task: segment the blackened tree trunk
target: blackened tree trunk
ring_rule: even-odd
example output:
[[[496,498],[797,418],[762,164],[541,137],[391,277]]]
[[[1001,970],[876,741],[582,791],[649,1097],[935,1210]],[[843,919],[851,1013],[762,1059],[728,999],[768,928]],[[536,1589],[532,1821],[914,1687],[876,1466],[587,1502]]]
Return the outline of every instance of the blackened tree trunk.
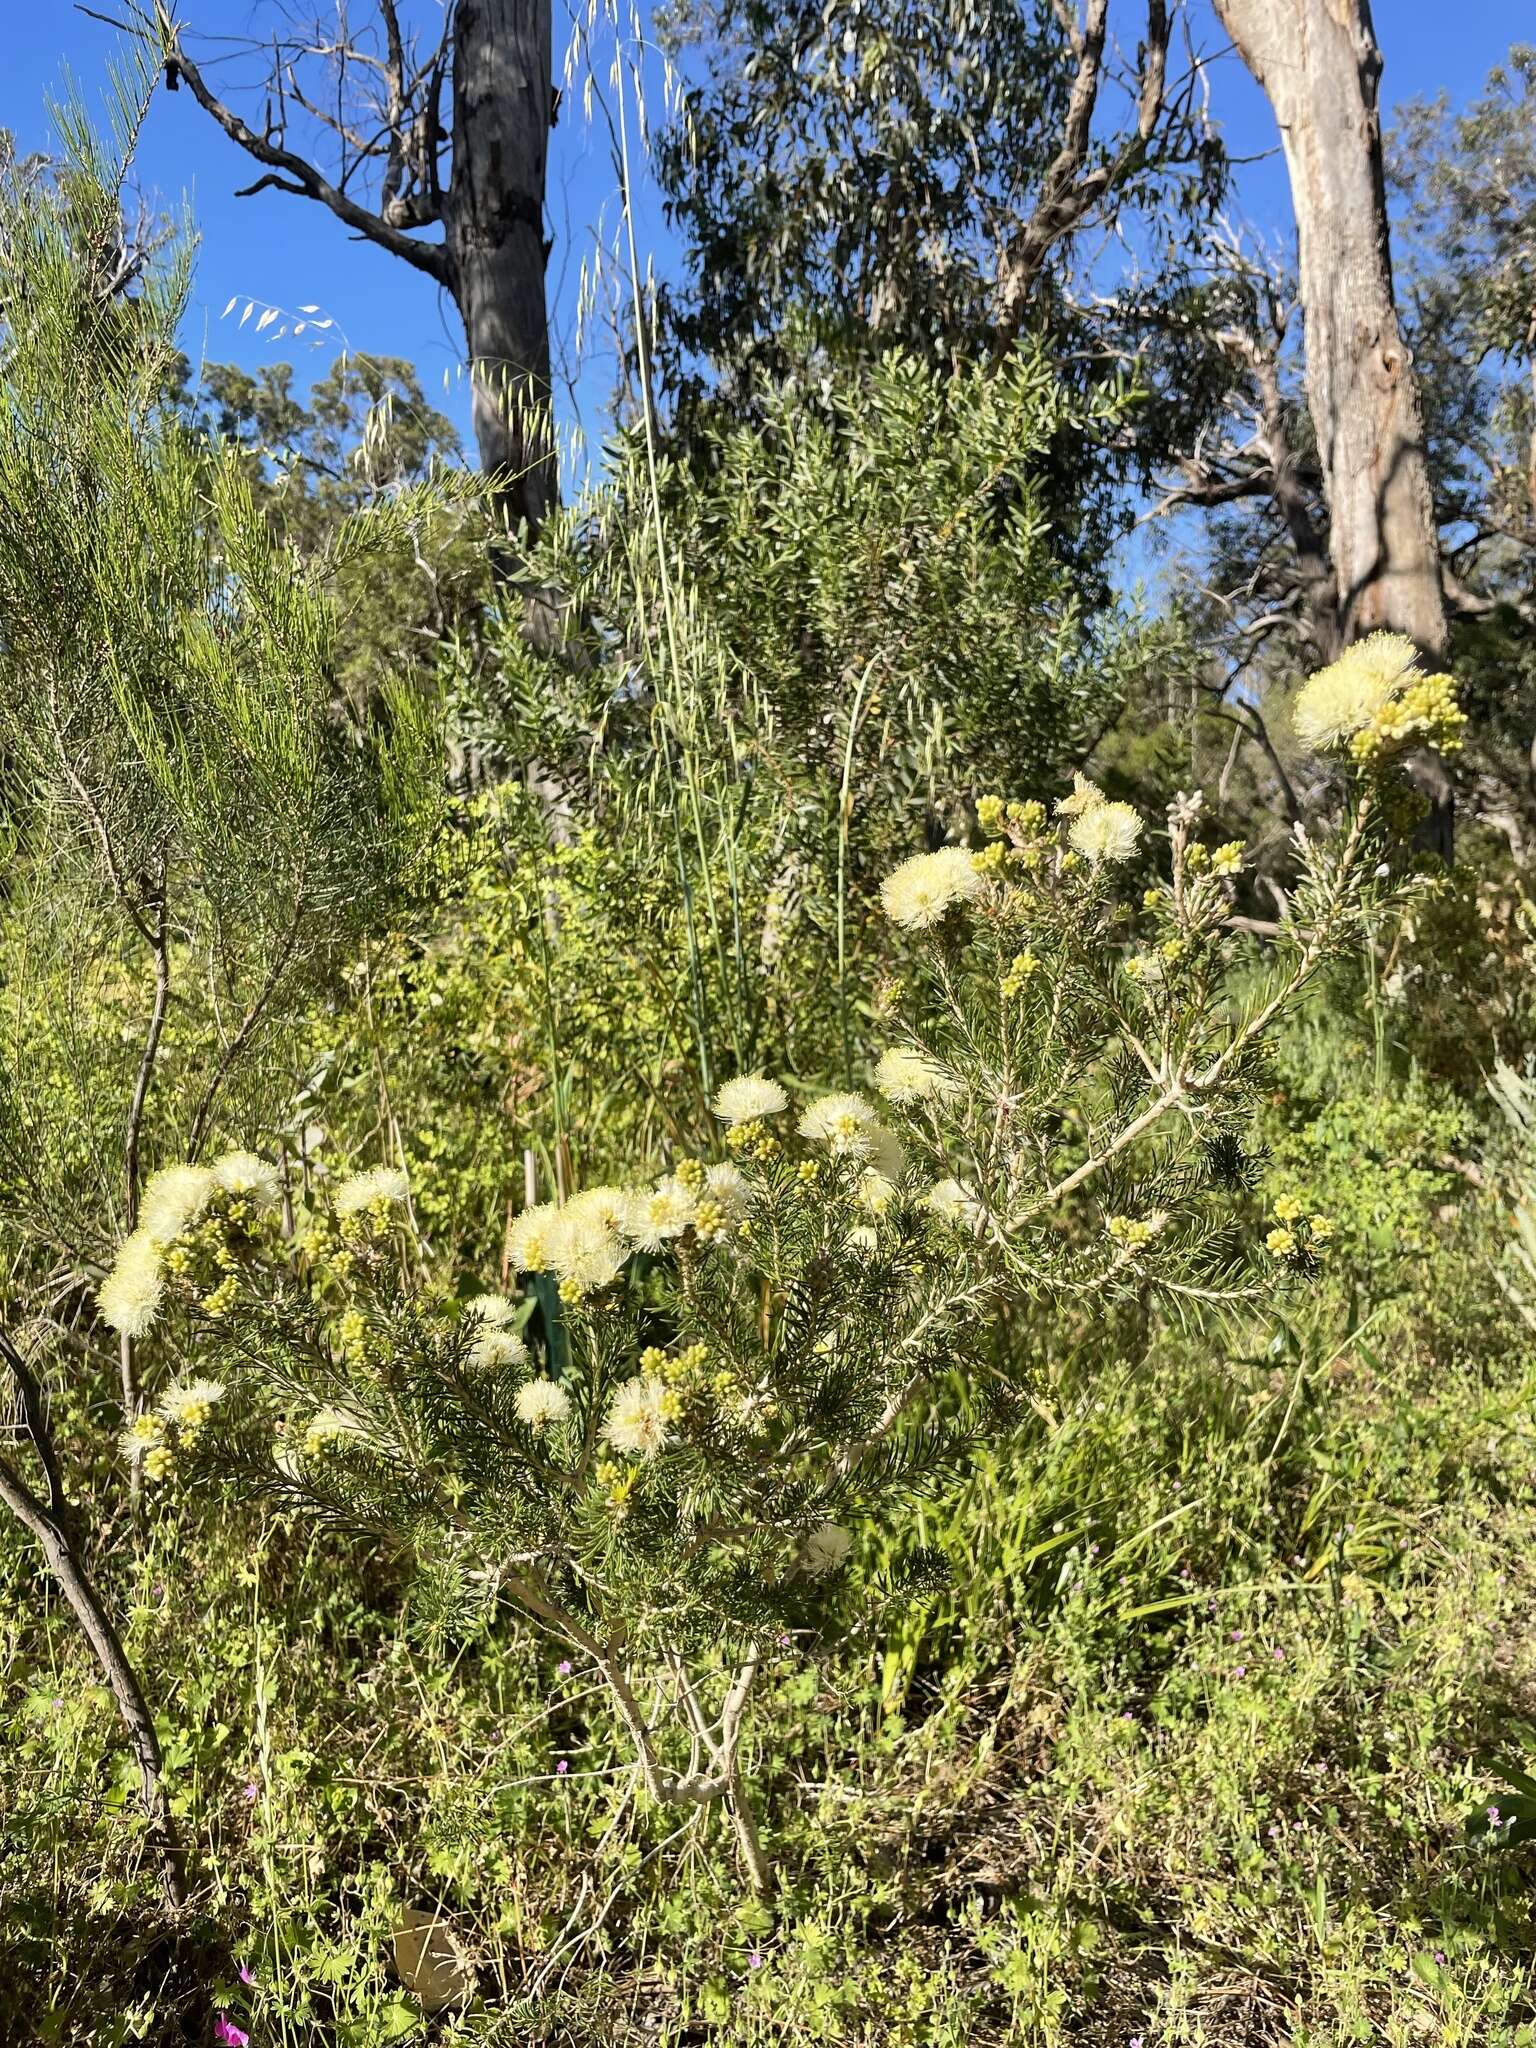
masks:
[[[555,499],[555,473],[549,415],[551,380],[545,281],[547,253],[543,214],[552,95],[552,40],[550,0],[457,0],[453,22],[453,176],[443,207],[450,284],[465,328],[473,383],[472,414],[482,470],[500,477],[515,522],[535,532]]]
[[[301,29],[270,44],[272,84],[260,133],[219,97],[193,57],[166,0],[156,0],[156,28],[169,86],[182,83],[231,138],[266,169],[245,193],[274,189],[321,202],[349,229],[425,273],[451,294],[464,324],[472,383],[472,416],[482,469],[493,478],[510,526],[535,534],[556,497],[544,224],[548,139],[554,113],[551,0],[454,0],[436,46],[423,51],[402,25],[397,0],[375,0],[371,9],[338,8],[335,34]],[[335,141],[336,161],[328,172],[288,145],[289,109],[295,105]],[[371,176],[377,204],[365,204],[356,194]],[[444,92],[451,94],[450,135],[443,126]],[[442,238],[422,240],[416,231],[436,225]]]

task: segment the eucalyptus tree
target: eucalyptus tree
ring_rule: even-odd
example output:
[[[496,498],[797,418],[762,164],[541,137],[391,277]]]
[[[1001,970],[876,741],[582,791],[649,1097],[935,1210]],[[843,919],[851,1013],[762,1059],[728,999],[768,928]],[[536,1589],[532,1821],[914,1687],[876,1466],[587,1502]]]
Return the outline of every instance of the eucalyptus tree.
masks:
[[[1084,11],[1034,0],[1022,6],[971,0],[916,6],[908,0],[848,0],[830,7],[799,1],[772,11],[737,0],[673,0],[662,18],[668,45],[694,76],[657,148],[661,184],[688,248],[689,279],[669,304],[677,341],[687,353],[736,365],[773,364],[775,339],[795,311],[811,318],[820,337],[875,349],[897,346],[940,364],[1008,350],[1023,331],[1059,315],[1062,281],[1080,236],[1111,232],[1132,213],[1200,205],[1220,179],[1220,156],[1202,118],[1199,62],[1175,44],[1178,10],[1156,0],[1143,9],[1088,0]],[[1119,52],[1111,31],[1141,36],[1131,56]]]
[[[179,20],[167,0],[154,0],[136,16],[164,60],[167,86],[185,85],[222,130],[262,168],[241,196],[272,190],[321,203],[350,231],[398,258],[450,294],[463,323],[472,381],[473,424],[483,469],[496,478],[501,503],[512,524],[536,531],[556,496],[557,480],[549,417],[551,378],[546,289],[545,191],[549,133],[556,115],[550,0],[457,0],[424,28],[393,0],[360,8],[340,5],[307,21],[297,15],[267,44],[253,44],[270,59],[259,126],[223,96],[194,46],[195,22]]]

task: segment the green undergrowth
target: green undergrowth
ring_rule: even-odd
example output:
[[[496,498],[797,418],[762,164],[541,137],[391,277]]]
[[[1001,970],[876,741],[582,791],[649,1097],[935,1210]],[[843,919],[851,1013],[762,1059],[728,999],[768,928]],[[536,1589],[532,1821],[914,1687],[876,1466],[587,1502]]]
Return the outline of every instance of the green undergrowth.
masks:
[[[1512,2043],[1536,2039],[1528,1852],[1471,1842],[1465,1819],[1498,1797],[1491,1767],[1536,1719],[1536,1665],[1526,1625],[1536,1584],[1536,1347],[1491,1282],[1492,1204],[1470,1201],[1435,1224],[1374,1310],[1326,1287],[1301,1322],[1274,1315],[1219,1336],[1060,1331],[1032,1425],[868,1563],[875,1583],[920,1561],[937,1582],[917,1603],[872,1607],[838,1640],[786,1646],[758,1708],[774,1764],[756,1792],[786,1883],[777,1913],[741,1904],[724,1841],[638,1802],[622,1744],[587,1674],[511,1623],[459,1638],[408,1596],[406,1575],[358,1538],[296,1533],[249,1504],[204,1519],[172,1494],[115,1535],[103,1568],[159,1707],[175,1799],[199,1872],[196,1924],[173,1954],[153,1913],[126,1756],[70,1629],[36,1626],[35,1562],[7,1533],[3,1567],[4,2038],[21,2042],[203,2041],[221,2012],[263,2045],[457,2038],[491,2041],[978,2043]],[[477,1962],[479,1998],[460,2018],[428,2021],[390,1968],[390,1930],[409,1905],[442,1909]]]

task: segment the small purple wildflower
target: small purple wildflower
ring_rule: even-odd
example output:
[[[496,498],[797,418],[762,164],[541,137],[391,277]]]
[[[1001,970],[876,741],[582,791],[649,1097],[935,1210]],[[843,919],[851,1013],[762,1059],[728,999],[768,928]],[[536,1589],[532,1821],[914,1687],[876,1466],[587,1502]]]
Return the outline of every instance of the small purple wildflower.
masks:
[[[242,1788],[241,1796],[247,1804],[254,1804],[259,1795],[259,1785],[254,1781],[249,1781]]]
[[[558,1760],[556,1767],[556,1775],[563,1776],[569,1772],[569,1760],[563,1757]]]
[[[222,2013],[216,2019],[214,2029],[214,2040],[224,2048],[248,2048],[250,2037],[246,2031],[237,2026]]]
[[[1434,1959],[1437,1965],[1444,1966],[1447,1961],[1447,1956],[1445,1952],[1441,1950],[1437,1950],[1434,1955]]]
[[[238,1973],[240,1982],[247,1987],[255,1984],[255,1977],[248,1963],[241,1962]]]
[[[765,1959],[759,1950],[753,1949],[747,1957],[748,1969],[756,1970],[762,1967]]]
[[[572,1660],[563,1658],[556,1666],[556,1675],[563,1678],[571,1675],[573,1669]]]
[[[1245,1676],[1246,1672],[1246,1665],[1240,1664],[1234,1667],[1234,1676],[1239,1679]]]

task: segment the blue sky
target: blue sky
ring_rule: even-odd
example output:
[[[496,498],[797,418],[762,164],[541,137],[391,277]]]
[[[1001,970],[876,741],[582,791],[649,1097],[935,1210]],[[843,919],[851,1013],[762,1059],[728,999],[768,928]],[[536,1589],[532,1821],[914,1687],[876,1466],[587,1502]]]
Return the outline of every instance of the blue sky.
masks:
[[[452,304],[425,278],[379,250],[354,242],[321,206],[276,192],[238,200],[232,193],[254,176],[249,159],[220,133],[186,91],[156,94],[138,174],[144,192],[170,202],[189,199],[201,238],[186,346],[190,355],[244,363],[291,359],[302,382],[325,371],[338,347],[404,355],[417,362],[427,396],[467,430],[461,338]],[[550,273],[563,415],[598,440],[612,368],[599,341],[577,356],[574,331],[580,263],[616,224],[616,177],[604,126],[584,120],[578,98],[565,109],[554,133],[548,207],[554,245]],[[1443,0],[1377,0],[1374,16],[1385,59],[1385,104],[1446,90],[1454,105],[1468,99],[1514,40],[1536,36],[1530,0],[1462,0],[1452,24]],[[0,120],[25,149],[49,144],[45,97],[58,88],[66,66],[91,100],[117,36],[62,0],[9,0]],[[1270,235],[1289,233],[1289,207],[1272,117],[1240,63],[1228,56],[1212,66],[1212,108],[1235,154],[1264,158],[1242,173],[1243,210]],[[181,0],[179,13],[194,28],[230,38],[269,33],[277,13],[272,0]],[[316,304],[333,326],[275,339],[238,320],[247,300],[288,311]],[[636,211],[643,252],[664,273],[676,260],[654,193],[641,184]],[[1196,39],[1209,50],[1223,41],[1207,0],[1193,0]],[[407,0],[407,8],[424,23],[438,16],[442,0]],[[557,72],[571,24],[556,0]],[[231,86],[259,75],[248,60],[225,73]],[[1111,12],[1133,21],[1137,9],[1123,4]],[[109,14],[112,0],[92,0]]]

